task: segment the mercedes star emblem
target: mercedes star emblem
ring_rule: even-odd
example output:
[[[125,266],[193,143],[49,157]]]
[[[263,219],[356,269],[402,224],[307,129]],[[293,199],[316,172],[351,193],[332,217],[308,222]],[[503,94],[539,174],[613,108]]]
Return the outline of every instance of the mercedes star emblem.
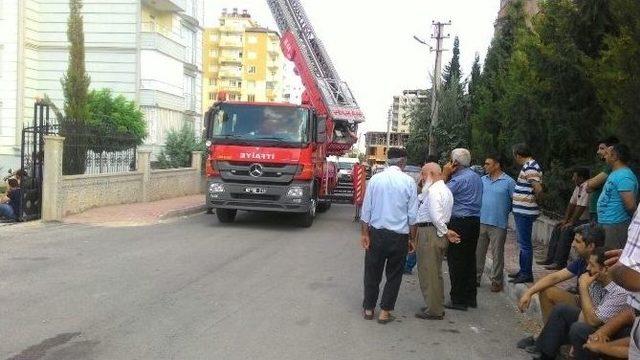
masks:
[[[252,164],[249,169],[249,172],[250,176],[255,177],[261,177],[264,173],[263,168],[261,164]]]

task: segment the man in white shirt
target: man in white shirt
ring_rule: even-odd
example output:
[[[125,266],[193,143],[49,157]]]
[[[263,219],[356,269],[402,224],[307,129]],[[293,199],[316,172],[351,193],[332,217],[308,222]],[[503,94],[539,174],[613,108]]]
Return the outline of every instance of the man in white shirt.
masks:
[[[442,274],[442,261],[449,242],[460,243],[460,236],[452,230],[448,229],[447,225],[450,220],[454,201],[452,193],[443,181],[442,171],[439,165],[435,163],[428,163],[423,168],[423,173],[427,175],[423,187],[423,191],[417,217],[417,232],[415,242],[417,257],[418,276],[422,293],[426,306],[416,313],[416,317],[428,320],[441,320],[444,316],[444,286]]]

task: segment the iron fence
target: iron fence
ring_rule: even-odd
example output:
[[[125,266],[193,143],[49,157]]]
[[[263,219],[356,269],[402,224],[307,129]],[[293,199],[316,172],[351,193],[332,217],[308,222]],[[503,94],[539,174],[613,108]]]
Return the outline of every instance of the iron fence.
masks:
[[[120,135],[100,136],[88,133],[67,131],[60,129],[60,135],[65,137],[63,153],[63,175],[101,174],[127,172],[136,170],[137,140],[133,137]]]

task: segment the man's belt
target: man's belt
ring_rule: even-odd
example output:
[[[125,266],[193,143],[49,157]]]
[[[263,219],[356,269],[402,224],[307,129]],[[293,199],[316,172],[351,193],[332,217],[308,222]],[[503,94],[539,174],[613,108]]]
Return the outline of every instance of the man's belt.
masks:
[[[417,223],[416,226],[419,227],[434,227],[435,225],[433,223],[429,222],[424,222],[420,223]]]

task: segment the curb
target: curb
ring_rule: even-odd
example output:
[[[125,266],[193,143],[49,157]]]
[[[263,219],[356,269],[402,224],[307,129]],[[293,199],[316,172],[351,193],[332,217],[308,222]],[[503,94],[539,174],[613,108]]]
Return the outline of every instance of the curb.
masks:
[[[181,209],[173,210],[167,212],[159,217],[159,220],[165,220],[178,217],[194,215],[203,212],[207,210],[206,204],[200,204],[202,205],[197,205]]]
[[[514,284],[504,280],[503,292],[513,303],[516,307],[522,294],[529,288],[526,284]],[[542,319],[542,315],[538,296],[536,293],[532,298],[529,308],[524,314],[529,317],[537,320]],[[483,274],[483,278],[490,282],[489,275],[487,275],[491,273],[491,269],[493,261],[488,257],[485,262],[485,268]],[[506,278],[506,271],[505,276]]]

